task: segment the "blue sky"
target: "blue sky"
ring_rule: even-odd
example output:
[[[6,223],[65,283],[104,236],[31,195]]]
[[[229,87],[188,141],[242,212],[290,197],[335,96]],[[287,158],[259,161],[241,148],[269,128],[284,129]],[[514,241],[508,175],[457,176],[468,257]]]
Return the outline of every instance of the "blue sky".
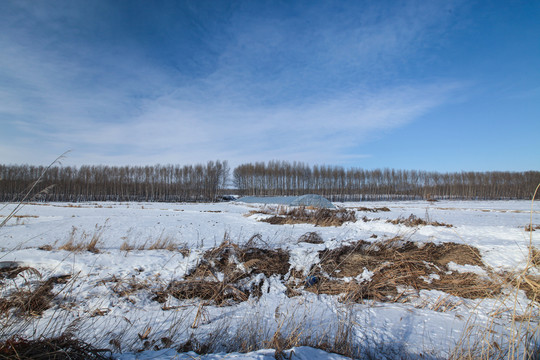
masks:
[[[143,165],[161,163],[189,164],[217,159],[228,160],[232,164],[275,159],[368,168],[395,168],[443,171],[480,170],[539,170],[540,160],[540,1],[151,1],[90,0],[40,1],[0,1],[0,164],[47,164],[66,150],[72,150],[63,164]]]

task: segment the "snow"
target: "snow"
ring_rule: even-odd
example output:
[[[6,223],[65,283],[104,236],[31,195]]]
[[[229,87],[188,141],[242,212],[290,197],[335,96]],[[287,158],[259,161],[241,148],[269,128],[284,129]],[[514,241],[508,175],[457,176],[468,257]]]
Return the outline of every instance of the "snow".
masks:
[[[242,245],[258,233],[261,246],[289,251],[291,268],[307,274],[312,265],[319,262],[319,251],[353,243],[358,240],[373,241],[401,236],[407,240],[423,243],[457,242],[478,248],[485,264],[496,272],[519,271],[526,263],[530,234],[523,229],[530,221],[530,201],[440,201],[433,204],[420,201],[388,202],[337,203],[338,207],[353,209],[360,207],[389,207],[389,212],[357,212],[358,220],[364,216],[371,221],[347,223],[340,227],[316,227],[310,224],[274,225],[258,221],[258,215],[244,216],[261,205],[235,202],[210,204],[160,203],[87,203],[81,204],[51,203],[26,205],[0,232],[0,262],[16,262],[36,269],[45,277],[73,274],[72,287],[62,300],[67,306],[56,306],[46,311],[18,335],[29,336],[42,333],[58,333],[75,320],[83,330],[77,335],[99,347],[110,347],[111,339],[118,339],[123,347],[114,351],[117,359],[272,359],[276,350],[266,349],[243,354],[234,351],[226,353],[219,349],[209,355],[197,355],[191,352],[180,354],[169,348],[137,352],[143,345],[138,336],[151,327],[150,337],[159,344],[159,339],[167,337],[180,344],[192,337],[204,338],[221,331],[223,338],[255,329],[265,334],[273,334],[279,327],[286,333],[299,324],[305,331],[322,335],[334,333],[338,324],[345,319],[352,327],[352,336],[360,347],[389,358],[402,356],[447,357],[472,321],[481,326],[490,320],[489,314],[502,306],[499,299],[472,300],[454,297],[442,292],[422,290],[403,303],[383,303],[369,300],[362,304],[345,304],[338,301],[339,296],[317,295],[307,292],[298,297],[287,297],[284,283],[275,277],[259,276],[255,281],[264,281],[262,296],[230,306],[205,306],[198,326],[190,328],[197,318],[200,301],[181,301],[171,297],[163,304],[153,301],[147,290],[133,291],[127,296],[118,296],[118,292],[132,281],[154,289],[181,278],[197,265],[206,250],[218,246],[225,238]],[[451,228],[430,226],[411,228],[386,222],[410,214],[453,225]],[[344,357],[308,347],[296,347],[284,353],[300,359],[340,359]],[[99,253],[58,250],[70,239],[77,241],[88,240],[97,235]],[[189,254],[164,249],[148,250],[149,245],[159,239],[168,239],[177,245],[192,250]],[[488,275],[479,266],[451,264],[451,271]],[[304,233],[317,231],[325,243],[311,244],[297,241]],[[496,328],[503,333],[508,332],[506,315],[501,315]],[[524,309],[529,301],[521,292],[517,300],[517,311]],[[356,281],[369,281],[373,274],[365,268]],[[532,233],[532,244],[540,249],[540,230]],[[540,214],[537,204],[533,213],[533,223],[540,224]],[[8,205],[0,214],[6,216],[15,205]],[[130,244],[135,248],[130,251],[121,250],[123,244]],[[103,316],[87,316],[97,310],[103,311]],[[23,285],[23,279],[10,280],[17,286]],[[51,251],[39,250],[47,246],[53,247]],[[62,319],[52,328],[53,319]],[[437,278],[432,276],[423,279],[428,282]],[[57,284],[54,289],[60,291],[63,285]]]
[[[453,271],[456,271],[460,273],[472,273],[483,276],[487,276],[487,274],[485,270],[480,267],[476,265],[460,265],[453,262],[449,262],[448,264],[448,268]]]
[[[203,360],[233,359],[242,360],[275,360],[275,350],[269,349],[262,350],[246,353],[220,353],[205,355],[199,355],[193,352],[178,354],[175,350],[167,349],[169,350],[152,351],[148,351],[142,354],[126,354],[118,356],[118,360],[148,360],[152,359],[169,360],[194,360],[192,359]],[[308,347],[296,347],[284,352],[285,358],[289,359],[308,360],[326,359],[331,360],[344,360],[349,358],[339,355],[325,352],[321,350],[315,349]]]

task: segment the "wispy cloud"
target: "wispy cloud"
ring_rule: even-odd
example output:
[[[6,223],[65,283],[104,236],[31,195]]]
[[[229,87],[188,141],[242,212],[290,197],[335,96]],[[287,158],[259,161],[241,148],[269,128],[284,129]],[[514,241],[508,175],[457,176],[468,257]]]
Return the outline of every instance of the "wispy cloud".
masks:
[[[1,134],[3,162],[23,162],[44,163],[67,149],[73,150],[66,163],[144,164],[149,163],[189,163],[218,158],[237,163],[244,161],[279,159],[300,160],[310,162],[345,163],[352,158],[370,155],[354,153],[354,147],[368,139],[409,123],[447,101],[450,96],[463,86],[460,81],[440,79],[410,79],[406,76],[395,76],[399,67],[409,66],[421,56],[423,46],[444,31],[447,16],[446,9],[430,4],[412,2],[388,12],[387,7],[377,6],[328,9],[329,5],[311,6],[286,13],[257,13],[250,3],[229,13],[226,28],[205,30],[202,45],[211,50],[203,71],[187,73],[145,54],[136,41],[125,40],[101,46],[85,37],[62,36],[62,19],[58,29],[46,29],[43,37],[37,35],[39,24],[49,21],[55,11],[41,8],[25,14],[34,17],[17,30],[2,29],[0,63],[0,122],[6,131]],[[176,58],[190,56],[171,49],[171,64]],[[214,19],[197,18],[200,24]],[[46,43],[31,45],[40,39]]]

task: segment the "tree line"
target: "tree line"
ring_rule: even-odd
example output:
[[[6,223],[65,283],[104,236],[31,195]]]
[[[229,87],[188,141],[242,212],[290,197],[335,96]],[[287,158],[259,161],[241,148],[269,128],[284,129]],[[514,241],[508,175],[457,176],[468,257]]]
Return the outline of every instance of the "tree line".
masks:
[[[320,194],[334,201],[441,199],[530,199],[533,191],[540,180],[540,171],[512,172],[437,172],[413,170],[344,168],[339,166],[311,165],[300,162],[277,161],[248,163],[237,166],[232,173],[232,182],[230,182],[230,171],[227,161],[217,161],[194,165],[116,166],[62,166],[0,165],[0,202],[20,201],[36,180],[40,178],[38,196],[41,201],[164,201],[168,202],[183,201],[218,201],[225,194],[264,196],[284,196],[310,194]]]
[[[228,178],[230,172],[227,161],[210,161],[206,164],[186,165],[124,166],[83,166],[79,167],[65,166],[55,166],[48,168],[41,166],[19,165],[0,165],[0,201],[20,201],[35,181],[41,177],[39,191],[36,196],[43,201],[165,201],[169,202],[182,201],[216,201],[227,184]]]
[[[301,162],[271,161],[267,163],[262,162],[248,163],[236,167],[233,172],[234,185],[241,195],[268,196],[279,196],[298,195],[310,193],[322,195],[334,201],[388,200],[399,199],[409,200],[423,199],[530,199],[536,186],[540,181],[540,171],[514,172],[449,172],[445,173],[413,170],[380,169],[368,170],[357,168],[346,169],[339,166],[311,166]]]

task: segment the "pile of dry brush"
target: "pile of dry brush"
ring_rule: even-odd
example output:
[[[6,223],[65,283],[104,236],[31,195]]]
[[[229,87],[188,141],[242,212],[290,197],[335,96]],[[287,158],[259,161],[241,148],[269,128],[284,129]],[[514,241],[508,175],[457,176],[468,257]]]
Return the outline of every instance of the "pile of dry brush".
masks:
[[[269,214],[273,216],[260,220],[275,225],[292,224],[312,224],[316,226],[321,226],[325,227],[332,226],[340,226],[347,222],[356,222],[356,215],[354,211],[343,209],[332,209],[305,207],[295,207],[291,208],[279,208],[276,210],[269,210],[265,209],[252,212],[253,213]]]

